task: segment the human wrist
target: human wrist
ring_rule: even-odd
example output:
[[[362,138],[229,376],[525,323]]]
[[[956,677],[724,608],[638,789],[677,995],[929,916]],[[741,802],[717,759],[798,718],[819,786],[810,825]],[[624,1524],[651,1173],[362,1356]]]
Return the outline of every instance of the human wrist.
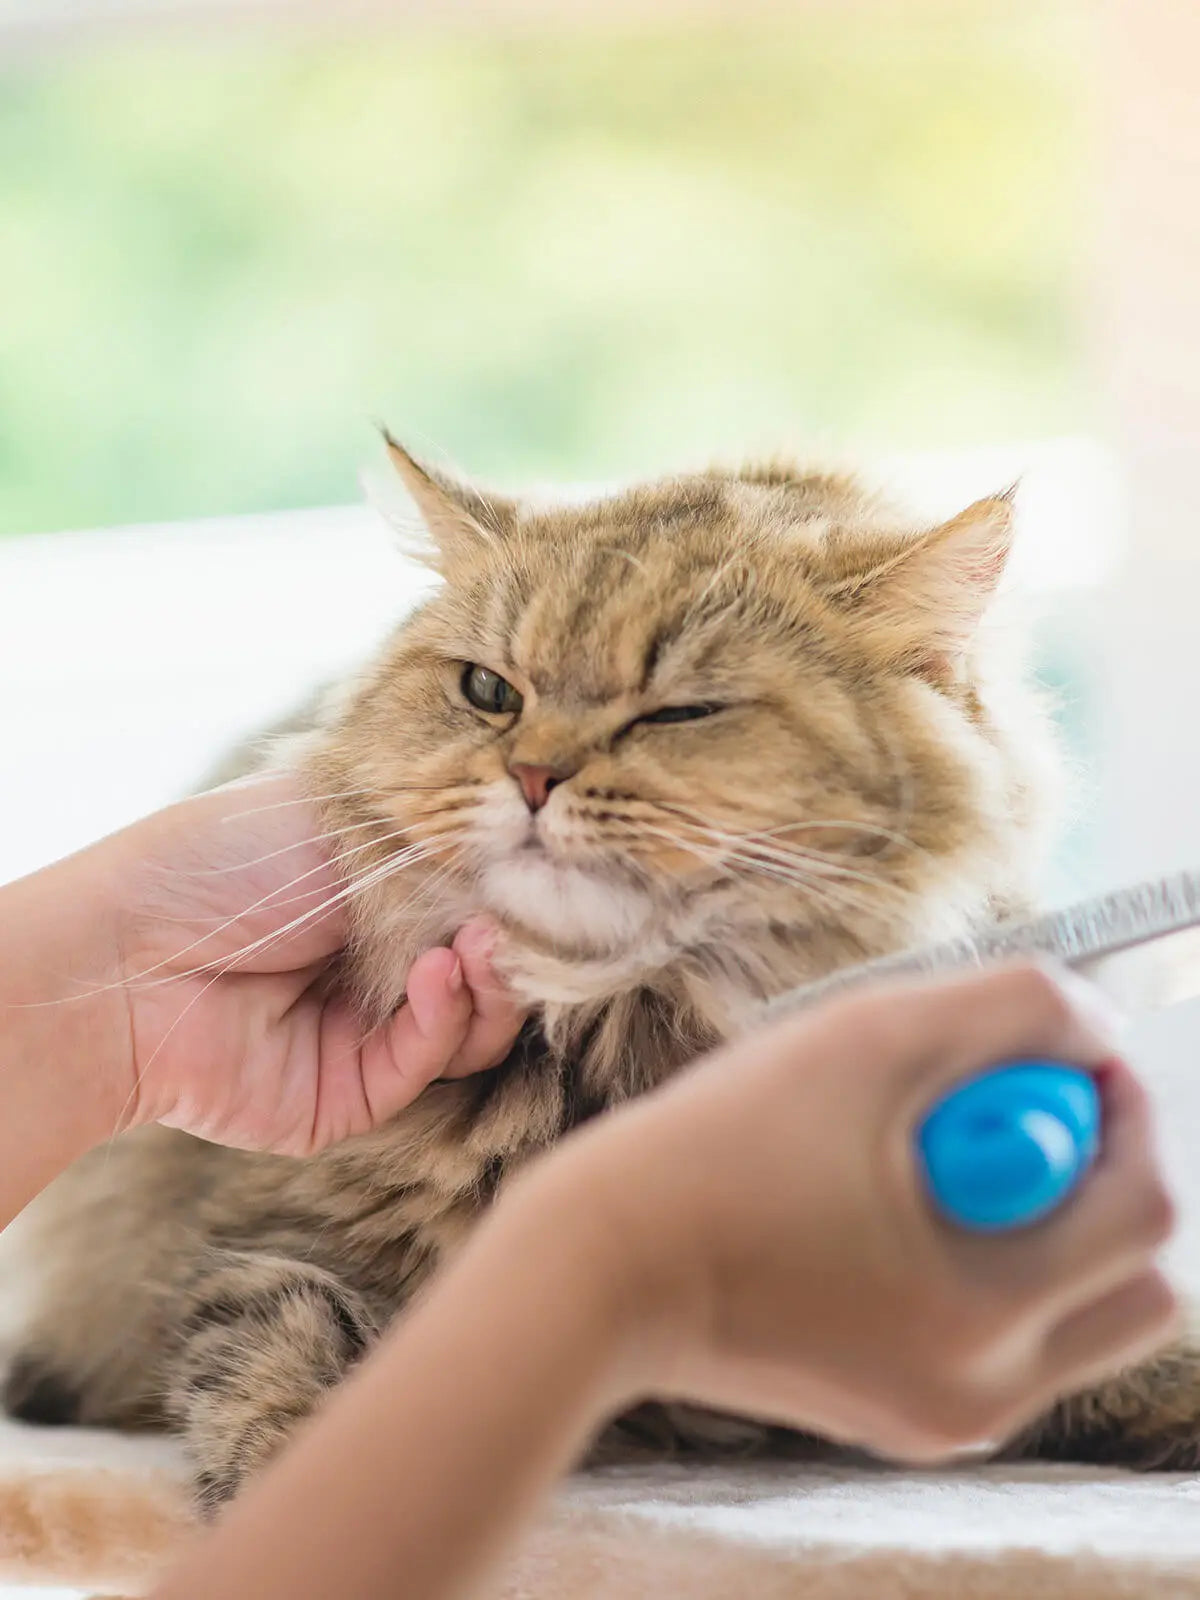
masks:
[[[683,1253],[674,1247],[647,1191],[645,1207],[640,1202],[637,1141],[626,1137],[626,1128],[609,1127],[607,1123],[572,1138],[519,1177],[503,1197],[497,1218],[513,1251],[539,1262],[539,1272],[569,1284],[577,1315],[586,1322],[595,1341],[593,1395],[596,1422],[653,1394],[667,1392],[676,1364],[680,1325],[688,1320],[698,1296]]]

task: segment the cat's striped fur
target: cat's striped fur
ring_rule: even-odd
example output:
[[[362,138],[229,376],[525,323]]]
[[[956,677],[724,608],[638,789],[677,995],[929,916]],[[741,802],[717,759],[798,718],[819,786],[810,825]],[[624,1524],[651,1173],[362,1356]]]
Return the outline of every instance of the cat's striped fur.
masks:
[[[278,1446],[457,1245],[511,1171],[580,1122],[653,1085],[745,1022],[758,999],[845,962],[889,951],[1025,905],[1045,821],[1049,774],[1044,714],[991,646],[984,619],[1009,548],[1012,506],[1002,495],[935,529],[915,530],[846,477],[772,467],[667,480],[580,506],[541,510],[482,494],[422,469],[394,445],[391,454],[420,508],[443,584],[362,675],[323,704],[304,733],[272,756],[299,765],[326,827],[362,841],[354,872],[385,871],[401,844],[427,853],[351,899],[354,938],[346,975],[369,1021],[398,1004],[411,959],[483,908],[500,923],[502,964],[535,1013],[507,1062],[489,1075],[434,1086],[386,1128],[305,1161],[225,1150],[161,1129],[134,1135],[79,1165],[47,1194],[28,1220],[40,1274],[36,1303],[8,1384],[8,1406],[23,1417],[130,1425],[165,1422],[185,1434],[204,1499],[220,1502]],[[626,1424],[626,1436],[740,1448],[762,1431],[730,1420],[647,1413]],[[464,662],[499,672],[525,696],[518,716],[485,715],[463,699]],[[562,779],[550,803],[532,818],[508,769],[519,761],[549,767]],[[697,721],[661,726],[638,719],[681,702],[723,708]]]

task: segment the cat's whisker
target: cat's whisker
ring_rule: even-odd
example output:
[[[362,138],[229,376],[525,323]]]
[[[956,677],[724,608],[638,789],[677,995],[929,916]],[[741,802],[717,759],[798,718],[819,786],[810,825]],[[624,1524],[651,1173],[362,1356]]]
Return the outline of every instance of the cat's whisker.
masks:
[[[871,877],[820,851],[803,850],[802,846],[777,846],[767,842],[760,843],[753,834],[732,834],[709,824],[680,818],[684,826],[692,828],[725,850],[741,853],[742,859],[757,859],[791,869],[809,867],[824,877],[848,878],[881,893],[894,893],[894,887],[881,878]]]
[[[413,867],[434,859],[440,855],[449,855],[451,859],[446,866],[432,876],[441,880],[454,869],[455,843],[451,841],[439,846],[424,848],[419,852],[402,852],[353,878],[339,894],[313,912],[324,915],[355,896],[377,887]],[[268,949],[272,943],[290,936],[304,922],[306,914],[301,914],[293,923],[274,931],[256,943]],[[408,910],[419,901],[429,880],[415,887],[411,895],[398,909]],[[253,947],[245,947],[233,960],[242,961],[249,953],[262,953]]]
[[[640,823],[635,830],[635,836],[657,838],[669,843],[705,864],[717,868],[725,877],[737,877],[720,850],[679,836],[677,832],[665,829],[658,829]]]
[[[845,883],[795,869],[789,869],[773,862],[735,855],[732,859],[745,871],[788,887],[793,887],[811,896],[824,897],[826,903],[855,908],[868,913],[877,912],[880,907],[868,897]]]
[[[700,616],[709,597],[719,586],[735,567],[741,553],[735,549],[718,562],[705,586],[692,601],[688,610],[688,621]],[[726,603],[726,610],[730,604],[736,603],[736,596]]]
[[[691,827],[706,842],[707,850],[701,858],[714,865],[723,865],[729,873],[739,869],[799,889],[826,906],[854,907],[874,914],[879,908],[874,900],[850,888],[849,884],[838,881],[802,862],[779,862],[741,850],[714,830],[703,828],[696,824],[684,824]],[[645,832],[669,841],[682,848],[687,848],[687,842],[676,830],[644,828]],[[866,880],[874,890],[881,886]]]
[[[874,880],[863,875],[843,870],[836,864],[802,858],[788,858],[758,849],[729,846],[729,858],[746,868],[781,882],[791,882],[807,887],[818,884],[827,889],[838,891],[846,903],[874,908],[872,899],[849,886],[852,881],[866,886],[875,897],[899,893],[894,886]]]
[[[861,872],[836,859],[817,852],[794,849],[777,849],[750,836],[744,836],[738,847],[756,857],[785,867],[804,866],[817,875],[861,883],[875,893],[886,894],[900,892],[885,879]]]
[[[283,845],[258,857],[217,868],[175,869],[179,876],[197,878],[211,876],[225,876],[256,867],[287,854],[291,851],[310,848],[316,845],[345,836],[357,830],[378,825],[374,818],[363,822],[353,823]]]
[[[93,998],[152,979],[154,974],[172,966],[174,962],[223,933],[254,913],[268,906],[275,896],[318,874],[329,870],[329,862],[322,861],[284,884],[277,886],[249,906],[223,921],[215,928],[201,935],[177,951],[135,974],[106,984],[90,986],[77,994],[58,997],[52,1000],[20,1003],[15,1009],[38,1009],[77,1002]],[[170,982],[183,974],[171,973],[160,982]],[[202,971],[207,970],[207,963],[195,970]]]
[[[444,863],[421,880],[414,888],[413,895],[405,904],[406,909],[430,896],[437,887],[461,865],[464,846],[464,838],[453,836],[442,836],[421,860],[431,860],[438,856],[445,858]]]
[[[330,856],[331,864],[338,865],[355,855],[360,854],[373,848],[377,848],[398,839],[408,836],[413,831],[409,824],[379,836],[365,841],[357,845],[350,846]],[[414,840],[411,848],[416,848],[427,840]]]
[[[467,779],[456,782],[444,781],[426,784],[405,784],[401,783],[390,785],[387,789],[378,791],[380,798],[387,799],[399,795],[413,793],[435,793],[444,798],[452,798],[461,792],[477,789],[480,785],[478,780]]]
[[[794,831],[825,829],[843,829],[884,838],[904,848],[918,849],[914,842],[904,834],[871,822],[853,819],[810,819],[784,823],[768,829],[750,831],[735,835],[729,832],[716,820],[689,808],[668,802],[650,801],[653,806],[701,826],[713,828],[732,837],[748,840],[768,837]]]
[[[729,848],[749,848],[766,858],[788,866],[802,862],[821,869],[823,873],[860,882],[876,893],[888,894],[901,892],[885,879],[862,872],[847,864],[844,859],[825,852],[798,845],[781,846],[774,843],[765,831],[733,833],[698,813],[689,812],[686,808],[659,802],[650,802],[688,824],[703,831]]]
[[[118,1113],[113,1132],[107,1144],[110,1151],[113,1143],[126,1128],[128,1115],[139,1096],[150,1070],[171,1037],[197,1004],[225,974],[217,971],[181,1009],[152,1052],[145,1065],[137,1069],[135,1082]]]
[[[225,954],[187,969],[175,970],[157,978],[149,976],[170,961],[162,962],[127,981],[127,987],[141,989],[162,986],[208,973],[219,963],[219,970],[230,970],[246,957],[298,930],[307,921],[325,915],[354,894],[372,886],[376,880],[440,852],[437,848],[421,845],[388,856],[384,862],[352,879],[340,889],[290,922],[243,946],[231,955]],[[260,902],[237,917],[230,919],[214,932],[188,946],[181,954],[232,926],[261,906]],[[306,896],[293,896],[291,903]]]
[[[213,970],[214,963],[219,960],[219,973],[235,970],[250,956],[258,954],[296,933],[307,923],[325,916],[348,900],[414,865],[444,852],[449,846],[432,846],[422,845],[388,856],[384,861],[354,877],[334,894],[280,927],[272,930],[233,953],[155,981],[154,985],[139,985],[144,987],[200,976]]]
[[[771,837],[797,831],[831,829],[865,834],[883,839],[905,849],[919,850],[923,849],[908,836],[898,831],[878,824],[856,819],[815,819],[784,823],[759,831],[746,837]]]
[[[706,823],[694,822],[681,816],[674,820],[673,830],[668,830],[666,837],[678,838],[678,827],[689,829],[705,841],[716,856],[740,867],[782,881],[785,877],[810,889],[817,880],[845,876],[858,877],[875,889],[875,882],[822,858],[766,846],[744,844],[745,835],[734,834]]]
[[[625,561],[641,573],[645,574],[647,570],[644,562],[630,551],[616,546],[606,545],[596,545],[596,550],[613,556]]]
[[[446,852],[448,858],[444,865],[428,876],[418,887],[412,903],[418,903],[422,900],[432,900],[445,881],[462,865],[463,847],[461,843],[450,842]]]
[[[239,810],[222,819],[222,822],[239,821],[246,817],[259,815],[295,806],[313,805],[340,800],[367,797],[385,799],[398,794],[414,792],[446,792],[455,787],[465,787],[470,785],[434,784],[392,784],[387,789],[373,788],[352,789],[316,795],[302,795],[260,806]],[[255,776],[268,777],[286,775],[266,772]],[[231,790],[239,785],[230,785]]]
[[[238,967],[250,954],[259,953],[284,939],[306,922],[319,919],[335,908],[335,904],[360,887],[370,887],[385,876],[394,875],[412,863],[391,858],[385,865],[391,870],[386,873],[377,868],[362,876],[368,880],[365,885],[349,885],[331,900],[303,914],[284,927],[276,930],[236,953],[214,971],[209,968],[199,968],[195,972],[173,975],[169,981],[178,981],[191,976],[201,976],[211,971],[211,975],[194,996],[185,1004],[161,1038],[145,1064],[138,1070],[137,1081],[119,1112],[112,1139],[116,1138],[122,1130],[131,1107],[155,1062],[179,1026],[216,983]]]
[[[132,1105],[154,1064],[180,1025],[214,985],[240,966],[252,954],[259,954],[285,939],[306,922],[327,915],[351,890],[349,886],[330,900],[240,950],[214,970],[210,967],[202,967],[193,972],[173,975],[169,981],[178,981],[193,976],[211,975],[192,998],[184,1005],[162,1036],[144,1065],[138,1069],[137,1080],[119,1113],[113,1137],[119,1134]],[[365,876],[376,877],[379,869],[372,869],[371,873]]]
[[[836,913],[853,907],[861,911],[873,912],[879,909],[871,900],[842,884],[821,879],[818,875],[795,869],[782,869],[773,863],[741,854],[720,843],[711,841],[701,845],[683,838],[676,832],[668,830],[646,830],[682,849],[731,878],[748,875],[757,875],[799,890],[818,908]]]
[[[448,857],[445,864],[415,886],[410,894],[394,910],[410,913],[424,901],[431,901],[446,879],[461,868],[461,847],[452,841],[441,849],[418,858],[417,864],[441,854]],[[398,871],[372,872],[368,880],[361,885],[363,889],[372,888],[398,874]],[[290,930],[280,930],[266,937],[266,943],[284,936]],[[361,886],[354,884],[348,887],[347,896]],[[415,863],[406,860],[402,865],[405,870]],[[319,909],[324,913],[331,909],[327,906]],[[239,952],[239,959],[244,958],[246,951]]]
[[[407,826],[332,855],[327,858],[331,865],[339,865],[353,855],[403,837],[411,831]],[[194,914],[187,917],[173,917],[157,912],[155,921],[191,927],[205,921],[221,923],[222,927],[229,925],[220,912],[209,918],[204,918]],[[308,893],[301,893],[274,902],[270,909],[274,911],[310,898]],[[258,865],[297,846],[287,846],[253,862],[239,864],[243,866]],[[316,837],[302,843],[311,844],[331,838],[338,832],[349,832],[348,828]],[[226,872],[240,869],[234,868],[222,869],[211,869],[215,872]],[[211,931],[204,937],[213,937],[219,928]],[[369,824],[355,824],[354,827],[363,827]],[[189,872],[188,876],[198,875]]]
[[[197,940],[170,959],[177,960],[179,955],[185,954],[191,949],[251,916],[255,912],[269,908],[274,909],[277,903],[275,897],[280,891],[274,890],[262,897],[237,915],[229,919],[211,934]],[[294,888],[296,884],[320,872],[328,872],[334,864],[330,861],[326,860],[282,886],[282,888]],[[166,981],[171,981],[177,977],[194,975],[210,970],[211,962],[204,962],[189,971],[180,973],[172,973]],[[399,852],[387,858],[388,863],[396,861],[400,857],[408,858],[411,853],[417,852],[423,847],[413,846],[410,851]],[[337,903],[343,896],[346,891],[342,889],[325,901],[323,905],[331,905]],[[158,969],[152,968],[130,980],[131,984]],[[272,934],[263,937],[274,937],[274,933],[281,930],[276,930]],[[293,904],[295,899],[305,896],[293,897]],[[227,959],[223,957],[214,959]]]
[[[310,910],[314,918],[334,908],[354,893],[373,885],[376,877],[382,877],[440,853],[444,847],[434,841],[418,841],[402,851],[391,853],[377,866],[350,878],[341,890]],[[189,969],[171,973],[148,984],[139,976],[129,980],[129,986],[150,987],[205,973],[211,969],[212,963],[206,962]],[[348,849],[330,858],[328,865],[335,866],[352,855],[406,835],[411,830],[403,828],[382,837]],[[285,936],[300,926],[304,918],[298,918],[279,929],[273,930],[239,952],[241,957],[256,950],[261,943]],[[265,905],[265,900],[258,902],[238,917],[229,920],[204,938],[213,937]],[[305,893],[269,905],[272,911],[308,898]],[[205,941],[201,939],[186,948],[181,954]],[[298,878],[283,887],[293,887],[302,879]],[[230,957],[222,956],[213,960],[228,961]]]
[[[411,828],[405,827],[355,846],[350,847],[329,857],[330,863],[338,867],[352,856],[383,845],[396,839],[405,837],[411,832]],[[307,899],[309,895],[302,893],[276,902],[269,908],[274,911]],[[198,919],[193,918],[185,920],[193,922]],[[182,921],[186,919],[175,919]]]
[[[222,819],[223,822],[238,821],[246,817],[264,814],[297,806],[314,805],[322,803],[365,796],[376,796],[382,792],[372,788],[362,788],[317,795],[300,795],[288,799],[237,811]],[[280,772],[264,772],[256,775],[256,779],[291,775]],[[236,783],[229,786],[231,790],[242,788],[244,784]]]

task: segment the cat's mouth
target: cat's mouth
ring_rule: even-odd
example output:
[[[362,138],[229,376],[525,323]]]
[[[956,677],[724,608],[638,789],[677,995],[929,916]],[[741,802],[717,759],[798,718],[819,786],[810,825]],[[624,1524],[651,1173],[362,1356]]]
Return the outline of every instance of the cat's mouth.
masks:
[[[644,876],[569,815],[533,814],[510,803],[492,809],[480,830],[478,884],[484,909],[495,913],[511,929],[525,929],[535,945],[561,944],[566,950],[608,952],[641,948],[660,916],[656,898]]]
[[[536,835],[532,835],[486,867],[481,879],[485,903],[508,921],[579,947],[612,948],[640,941],[653,922],[654,907],[650,896],[599,860],[565,860]]]
[[[560,872],[575,873],[608,881],[621,875],[617,866],[612,860],[602,856],[594,856],[571,846],[540,826],[538,816],[530,816],[524,833],[508,847],[504,854],[509,859],[513,858],[526,862],[543,861]]]

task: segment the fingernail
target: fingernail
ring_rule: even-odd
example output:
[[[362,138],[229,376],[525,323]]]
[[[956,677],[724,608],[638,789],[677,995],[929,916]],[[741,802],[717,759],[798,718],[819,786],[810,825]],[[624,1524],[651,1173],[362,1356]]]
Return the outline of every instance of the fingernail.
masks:
[[[1106,1039],[1117,1043],[1125,1037],[1130,1025],[1129,1017],[1107,993],[1068,968],[1059,975],[1061,984],[1075,1007],[1092,1027]]]
[[[956,1448],[951,1459],[967,1463],[995,1454],[1001,1447],[1001,1441],[984,1440]]]
[[[462,990],[464,983],[464,972],[460,961],[456,955],[453,964],[447,976],[447,986],[451,993],[457,993]]]

